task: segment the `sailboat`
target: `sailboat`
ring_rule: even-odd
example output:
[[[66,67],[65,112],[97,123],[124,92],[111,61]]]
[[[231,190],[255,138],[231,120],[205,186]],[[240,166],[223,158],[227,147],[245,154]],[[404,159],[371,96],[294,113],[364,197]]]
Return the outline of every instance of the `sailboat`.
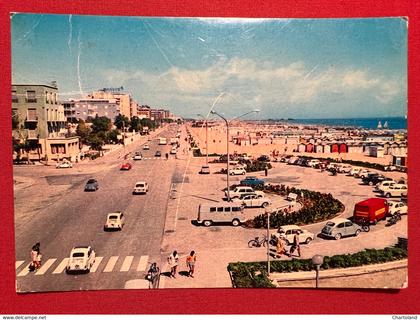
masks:
[[[382,129],[382,124],[380,120],[377,126],[377,129]]]
[[[388,123],[386,120],[383,126],[384,129],[388,129]]]

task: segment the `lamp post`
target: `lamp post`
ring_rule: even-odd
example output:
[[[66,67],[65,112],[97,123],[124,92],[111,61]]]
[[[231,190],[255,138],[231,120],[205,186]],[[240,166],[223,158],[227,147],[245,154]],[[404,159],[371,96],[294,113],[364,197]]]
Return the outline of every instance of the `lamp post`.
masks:
[[[229,166],[230,162],[229,145],[229,126],[232,121],[240,118],[247,115],[255,112],[257,113],[261,110],[257,109],[256,109],[251,111],[234,118],[229,121],[223,116],[217,112],[213,110],[211,110],[211,114],[214,114],[218,116],[224,120],[226,124],[227,140],[227,200],[230,201],[230,194],[229,175]]]
[[[319,273],[320,267],[323,263],[323,258],[325,258],[321,255],[318,254],[312,257],[312,263],[315,265],[316,269],[316,288],[319,288]]]
[[[199,114],[196,115],[201,117],[205,120],[206,132],[206,166],[208,166],[208,124],[207,120],[203,115]]]

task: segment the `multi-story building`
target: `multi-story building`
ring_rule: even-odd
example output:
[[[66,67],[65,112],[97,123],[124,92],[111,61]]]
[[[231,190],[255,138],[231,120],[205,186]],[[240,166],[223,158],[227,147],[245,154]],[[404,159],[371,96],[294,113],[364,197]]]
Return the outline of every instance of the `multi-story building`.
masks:
[[[97,99],[89,97],[85,99],[73,100],[63,102],[64,110],[65,114],[69,121],[73,122],[79,120],[79,119],[86,120],[89,118],[95,118],[96,116],[100,117],[104,116],[114,121],[115,117],[120,114],[119,110],[120,106],[115,99]]]
[[[119,113],[131,119],[132,115],[132,99],[130,94],[128,93],[121,92],[122,88],[115,88],[117,89],[109,88],[105,88],[94,92],[87,97],[94,99],[102,99],[115,100],[119,107]]]
[[[150,119],[151,117],[151,108],[148,106],[138,106],[137,113],[138,117],[141,119],[145,118]]]
[[[24,143],[31,147],[27,155],[30,160],[44,160],[46,161],[55,160],[59,161],[65,158],[74,160],[79,153],[79,137],[69,137],[67,133],[67,120],[64,114],[64,107],[58,102],[58,90],[56,86],[42,85],[23,85],[12,85],[12,112],[15,122],[13,130],[13,137],[16,142]]]

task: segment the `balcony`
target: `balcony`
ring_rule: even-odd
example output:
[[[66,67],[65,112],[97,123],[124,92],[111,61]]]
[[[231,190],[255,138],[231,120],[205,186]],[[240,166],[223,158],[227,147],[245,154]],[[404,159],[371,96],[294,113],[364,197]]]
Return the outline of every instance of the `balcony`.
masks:
[[[36,111],[34,110],[32,111],[27,111],[26,117],[25,121],[28,122],[38,122],[38,115]]]
[[[35,98],[26,98],[26,103],[36,103],[37,101],[37,99]]]
[[[12,103],[18,103],[19,102],[17,97],[12,97]]]
[[[38,140],[38,131],[36,130],[29,130],[27,131],[28,135],[27,139],[30,140]]]

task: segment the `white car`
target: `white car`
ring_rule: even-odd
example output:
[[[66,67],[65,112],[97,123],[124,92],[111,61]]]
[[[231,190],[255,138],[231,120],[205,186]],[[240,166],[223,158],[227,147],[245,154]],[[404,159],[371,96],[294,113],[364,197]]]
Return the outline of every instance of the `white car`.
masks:
[[[407,185],[403,184],[395,184],[388,187],[385,187],[381,189],[380,190],[381,195],[387,197],[385,198],[396,197],[400,197],[408,192],[408,188]]]
[[[397,212],[401,214],[402,215],[406,215],[408,211],[408,206],[404,202],[390,201],[388,202],[389,208],[389,214],[393,214]]]
[[[343,164],[339,166],[338,165],[337,171],[340,173],[346,173],[346,174],[350,172],[352,168],[352,166],[347,164]]]
[[[89,272],[95,261],[96,255],[94,250],[89,246],[77,246],[71,250],[69,259],[66,268],[66,272],[71,272],[80,271]]]
[[[307,162],[307,166],[310,167],[315,168],[320,162],[320,160],[316,159],[312,159]]]
[[[363,168],[359,167],[352,167],[348,174],[350,176],[354,176],[360,172]]]
[[[287,245],[292,244],[294,240],[295,233],[299,233],[299,242],[302,243],[309,244],[314,238],[314,234],[306,230],[301,229],[299,226],[295,225],[284,225],[279,228],[277,232],[277,236],[282,238],[285,239]]]
[[[56,168],[72,168],[72,163],[67,161],[59,163],[56,166]]]
[[[246,174],[246,170],[244,168],[240,168],[238,167],[236,168],[230,169],[229,171],[229,175],[244,175]]]
[[[116,212],[112,213],[108,213],[106,221],[104,225],[104,230],[111,230],[113,229],[122,230],[125,224],[125,217],[123,213],[121,212]]]
[[[383,181],[379,183],[375,186],[374,190],[379,192],[379,191],[388,187],[396,184],[396,182],[391,180],[385,180],[387,181]]]
[[[177,152],[177,148],[176,147],[172,147],[170,153],[171,154],[176,154]]]
[[[367,169],[363,169],[361,170],[356,174],[354,176],[358,178],[362,178],[363,180],[363,178],[368,176],[368,174],[370,174],[375,173]]]
[[[137,151],[133,157],[133,160],[142,160],[142,154],[138,152]]]
[[[252,207],[261,207],[265,208],[271,204],[271,200],[263,196],[256,194],[247,194],[239,198],[236,198],[232,201],[242,203],[245,208]]]
[[[235,187],[232,191],[231,189],[229,193],[231,199],[240,198],[242,195],[247,194],[255,194],[260,196],[264,196],[266,194],[262,191],[255,191],[252,187],[246,186],[237,186],[239,187]],[[228,190],[225,190],[225,194],[226,198],[228,194],[227,191]]]
[[[148,191],[149,187],[147,182],[143,181],[137,181],[133,190],[133,194],[146,194]]]
[[[150,148],[148,144],[146,144],[143,146],[143,150],[149,150]]]

